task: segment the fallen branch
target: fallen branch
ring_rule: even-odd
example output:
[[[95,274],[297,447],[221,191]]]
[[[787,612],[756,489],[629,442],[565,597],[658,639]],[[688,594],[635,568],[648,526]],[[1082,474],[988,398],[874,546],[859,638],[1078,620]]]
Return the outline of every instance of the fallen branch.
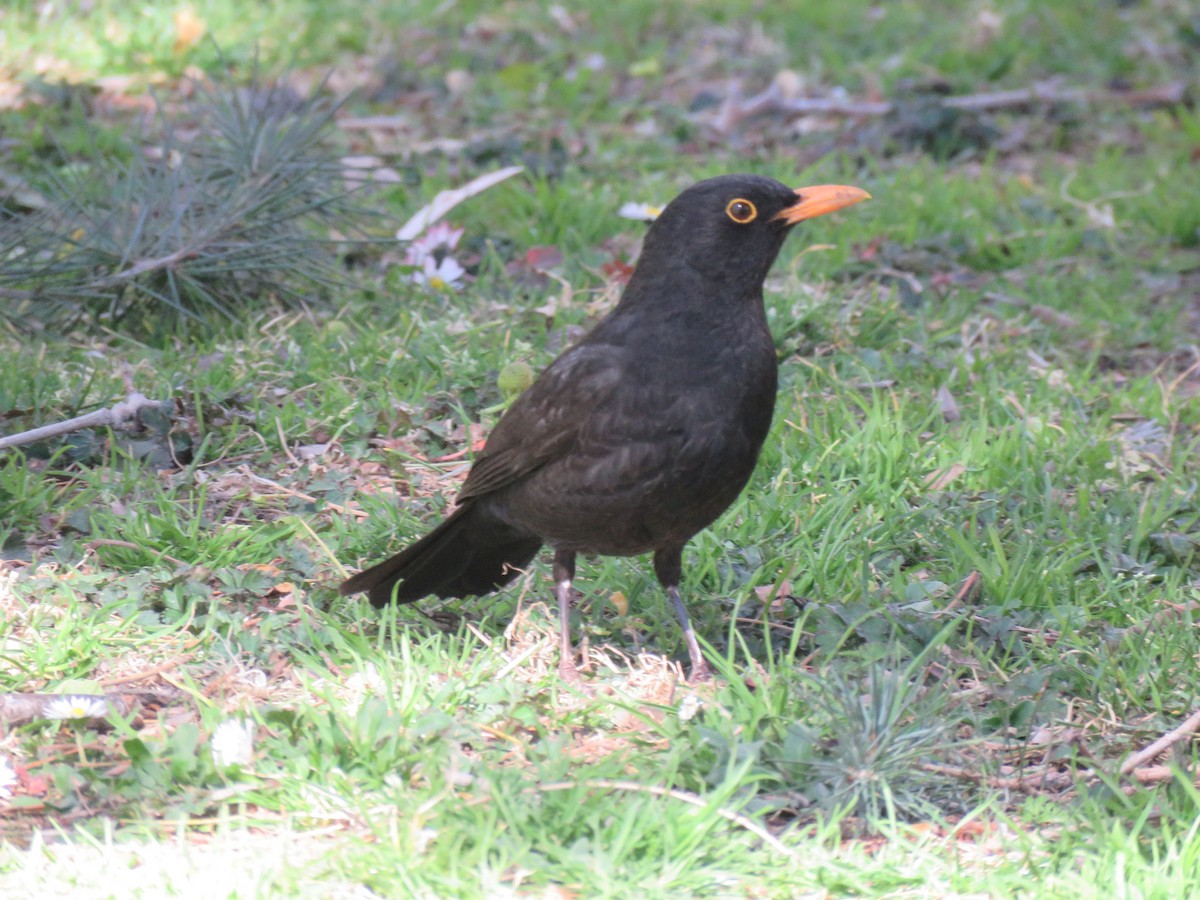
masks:
[[[167,672],[192,659],[193,654],[185,653],[180,656],[152,668],[121,676],[117,676],[105,679],[99,683],[105,688],[146,680]],[[193,647],[200,641],[194,640],[189,642]]]
[[[136,699],[120,694],[77,694],[15,693],[0,695],[0,720],[8,729],[41,720],[104,721],[114,713],[121,716],[126,716],[136,703]],[[65,714],[70,707],[75,707],[87,714],[78,716]]]
[[[1172,781],[1176,776],[1178,770],[1166,765],[1154,765],[1130,770],[1127,775],[1141,784],[1154,784]]]
[[[1122,775],[1128,774],[1150,760],[1155,758],[1176,743],[1191,735],[1200,729],[1200,709],[1198,709],[1182,723],[1143,749],[1130,755],[1122,764],[1119,770]]]
[[[173,686],[160,686],[143,689],[98,694],[50,693],[0,693],[0,733],[38,720],[59,721],[103,722],[114,715],[127,716],[145,702],[166,705],[182,697],[182,691]],[[164,674],[166,666],[157,669],[153,674]],[[112,684],[116,684],[128,679],[115,679]]]
[[[126,399],[109,408],[98,410],[63,422],[51,424],[32,429],[15,435],[0,437],[0,450],[49,439],[65,434],[91,427],[120,427],[134,421],[142,410],[149,408],[164,409],[166,404],[150,400],[140,393],[132,391]]]
[[[1050,788],[1058,788],[1070,786],[1074,780],[1072,773],[1052,773],[1041,771],[1032,774],[1016,776],[1007,776],[991,775],[981,771],[960,767],[929,763],[924,763],[919,766],[922,771],[996,788],[1029,794],[1039,794]]]
[[[87,319],[114,327],[128,317],[136,328],[163,322],[202,324],[217,318],[238,319],[245,308],[268,303],[305,311],[314,297],[347,283],[334,245],[370,237],[357,224],[368,211],[344,181],[340,153],[327,145],[337,108],[316,91],[311,98],[292,98],[283,88],[269,87],[254,74],[246,87],[236,86],[231,72],[214,82],[202,78],[188,90],[183,109],[155,102],[157,145],[141,153],[138,140],[122,143],[122,166],[105,165],[107,153],[93,145],[79,165],[57,174],[41,187],[44,202],[36,214],[5,218],[0,224],[0,298],[22,302],[0,304],[0,317],[22,331],[41,323],[59,332]],[[245,103],[250,94],[263,102]]]
[[[1044,769],[1028,774],[1008,776],[991,775],[974,769],[930,763],[920,765],[922,771],[985,785],[995,788],[1029,794],[1036,794],[1051,790],[1064,790],[1079,782],[1094,782],[1100,777],[1095,768],[1051,772]],[[1166,765],[1143,765],[1163,753],[1175,744],[1200,730],[1200,708],[1183,722],[1141,750],[1128,756],[1118,769],[1118,775],[1143,784],[1155,784],[1171,781],[1175,776],[1175,769]]]
[[[1037,84],[1029,88],[944,97],[922,95],[946,108],[977,112],[1066,103],[1091,104],[1123,104],[1138,107],[1174,106],[1189,102],[1188,84],[1183,80],[1143,89],[1127,90],[1067,88],[1051,83]],[[818,115],[852,118],[880,117],[892,114],[900,104],[893,101],[855,101],[838,98],[791,97],[777,79],[761,93],[742,100],[735,85],[710,125],[719,133],[726,134],[743,120],[760,114]]]

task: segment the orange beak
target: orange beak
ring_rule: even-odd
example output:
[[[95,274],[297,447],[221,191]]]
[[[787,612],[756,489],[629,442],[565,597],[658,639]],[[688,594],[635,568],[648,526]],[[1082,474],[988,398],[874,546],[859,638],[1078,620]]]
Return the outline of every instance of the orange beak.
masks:
[[[792,225],[804,220],[827,214],[858,203],[872,196],[867,192],[855,187],[840,185],[820,185],[795,189],[798,202],[780,212],[772,218]]]

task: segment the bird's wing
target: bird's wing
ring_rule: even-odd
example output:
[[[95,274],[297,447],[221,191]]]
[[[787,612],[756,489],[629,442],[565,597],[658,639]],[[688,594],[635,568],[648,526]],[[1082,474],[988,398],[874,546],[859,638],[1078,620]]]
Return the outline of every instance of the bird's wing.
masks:
[[[611,395],[621,379],[626,352],[615,346],[583,344],[560,356],[508,409],[492,431],[485,447],[476,460],[459,494],[459,501],[493,492],[527,476],[551,461],[571,451],[585,426],[593,407]]]

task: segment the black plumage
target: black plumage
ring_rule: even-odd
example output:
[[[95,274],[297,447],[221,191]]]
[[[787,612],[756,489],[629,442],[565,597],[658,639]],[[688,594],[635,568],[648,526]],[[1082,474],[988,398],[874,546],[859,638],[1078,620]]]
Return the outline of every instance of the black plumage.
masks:
[[[451,514],[432,531],[395,556],[348,579],[340,588],[345,595],[365,591],[374,605],[411,602],[431,594],[449,598],[483,594],[506,584],[531,562],[543,544],[551,545],[562,630],[561,675],[577,680],[568,631],[568,604],[577,553],[626,556],[653,552],[655,573],[672,601],[687,642],[694,679],[709,674],[679,595],[683,546],[731,505],[750,478],[773,416],[778,364],[762,301],[763,282],[793,224],[855,203],[869,196],[855,187],[823,186],[794,190],[766,177],[733,174],[700,182],[678,196],[649,228],[638,264],[617,307],[576,345],[562,353],[501,417],[470,471]]]

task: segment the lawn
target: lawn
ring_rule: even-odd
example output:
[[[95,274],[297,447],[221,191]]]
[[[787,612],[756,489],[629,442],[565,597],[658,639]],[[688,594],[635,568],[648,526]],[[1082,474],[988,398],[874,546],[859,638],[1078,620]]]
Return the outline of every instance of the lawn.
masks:
[[[94,428],[0,452],[0,783],[0,895],[20,896],[457,897],[1200,896],[1200,172],[1200,18],[1176,2],[715,3],[281,3],[51,2],[20,0],[0,11],[0,190],[9,222],[32,220],[39,184],[126,170],[169,118],[186,123],[195,82],[343,101],[322,138],[359,190],[355,239],[297,296],[264,288],[212,317],[84,315],[69,323],[0,276],[0,417],[6,435],[113,406],[134,390],[165,405],[138,430]],[[440,520],[526,365],[537,372],[615,303],[646,226],[618,214],[624,203],[660,205],[700,178],[743,170],[795,184],[854,183],[874,199],[797,229],[767,281],[766,304],[781,364],[775,423],[751,486],[685,553],[684,597],[718,678],[687,685],[683,639],[647,559],[581,560],[571,630],[586,646],[588,695],[560,683],[549,561],[492,596],[379,610],[336,594],[340,579],[402,547]],[[459,283],[419,284],[393,233],[437,193],[510,164],[524,170],[453,208]],[[103,716],[15,715],[26,694],[109,697]],[[3,267],[23,265],[20,246],[0,236]]]

